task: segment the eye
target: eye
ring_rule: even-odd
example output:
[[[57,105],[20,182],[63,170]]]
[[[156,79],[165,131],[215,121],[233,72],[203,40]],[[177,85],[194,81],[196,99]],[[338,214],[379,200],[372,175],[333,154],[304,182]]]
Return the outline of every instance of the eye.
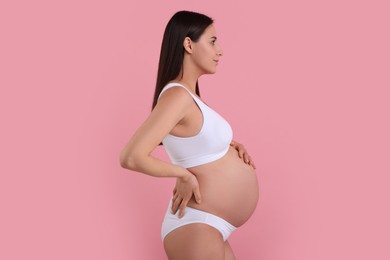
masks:
[[[211,42],[213,43],[212,44],[214,45],[215,44],[215,40]]]

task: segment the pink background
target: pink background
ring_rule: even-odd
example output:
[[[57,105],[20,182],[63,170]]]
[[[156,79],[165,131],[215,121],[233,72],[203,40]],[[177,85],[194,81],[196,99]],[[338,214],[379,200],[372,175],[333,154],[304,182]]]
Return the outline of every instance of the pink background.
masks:
[[[202,12],[214,18],[219,42],[224,52],[216,74],[202,76],[199,81],[203,98],[227,119],[234,128],[234,139],[244,144],[256,163],[260,187],[260,201],[252,218],[229,238],[238,259],[284,260],[343,259],[390,259],[389,191],[390,155],[390,73],[389,6],[386,1],[227,1],[90,1],[3,1],[0,5],[0,81],[1,155],[0,206],[0,259],[117,259],[166,259],[160,238],[160,228],[175,179],[158,179],[120,168],[119,152],[150,111],[163,32],[170,17],[180,9]],[[154,154],[161,159],[169,160],[160,146]]]

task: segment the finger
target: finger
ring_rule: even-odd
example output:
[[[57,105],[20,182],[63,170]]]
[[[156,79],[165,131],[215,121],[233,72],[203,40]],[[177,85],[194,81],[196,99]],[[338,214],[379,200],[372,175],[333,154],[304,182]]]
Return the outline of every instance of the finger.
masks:
[[[182,200],[181,198],[177,198],[172,204],[172,211],[175,215],[177,211],[180,204]]]
[[[256,168],[252,159],[250,158],[252,157],[247,154],[248,161],[247,164],[251,165],[255,170]]]
[[[248,153],[245,152],[244,155],[244,159],[245,163],[249,164],[250,159],[250,155],[249,157]]]
[[[172,209],[172,211],[175,215],[179,209],[180,205],[182,201],[182,199],[178,198],[178,200],[177,198],[173,204]]]
[[[182,218],[184,214],[185,208],[188,202],[188,200],[186,201],[183,200],[180,206],[179,217],[180,218]]]
[[[172,197],[172,202],[173,202],[178,198],[179,194],[176,192]]]
[[[255,170],[256,168],[255,163],[251,160],[250,159],[250,163]]]
[[[175,194],[177,190],[176,187],[173,189],[173,194]]]
[[[239,155],[240,159],[241,157],[242,159],[245,152],[245,150],[241,148],[238,150]]]
[[[250,161],[249,165],[250,165],[254,168],[252,169],[256,169],[256,167],[254,163],[252,162],[254,161]]]
[[[232,147],[238,151],[239,150],[239,146],[236,142],[232,142],[231,145]]]
[[[195,188],[194,191],[194,195],[197,202],[197,203],[201,203],[201,196],[199,188],[199,186]]]

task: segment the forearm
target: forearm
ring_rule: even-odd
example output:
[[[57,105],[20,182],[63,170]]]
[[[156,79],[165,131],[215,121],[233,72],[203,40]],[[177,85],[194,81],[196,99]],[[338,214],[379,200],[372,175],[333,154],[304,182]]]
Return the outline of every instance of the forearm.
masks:
[[[165,162],[149,155],[150,156],[146,156],[134,157],[131,159],[126,161],[126,163],[121,163],[122,167],[131,170],[146,174],[155,177],[178,177],[183,178],[187,176],[190,172],[184,168],[180,166]]]

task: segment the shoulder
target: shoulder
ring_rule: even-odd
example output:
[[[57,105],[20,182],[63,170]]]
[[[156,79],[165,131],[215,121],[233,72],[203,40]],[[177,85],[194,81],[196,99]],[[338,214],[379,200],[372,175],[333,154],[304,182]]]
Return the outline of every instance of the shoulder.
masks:
[[[181,105],[187,106],[192,103],[192,99],[193,99],[191,95],[187,90],[180,86],[172,86],[167,89],[163,89],[158,101],[157,104],[161,103],[165,103]]]
[[[192,96],[186,90],[181,87],[174,86],[164,90],[161,94],[156,104],[156,105],[152,111],[153,117],[158,117],[166,122],[174,121],[176,123],[184,117],[185,117],[191,108]]]

